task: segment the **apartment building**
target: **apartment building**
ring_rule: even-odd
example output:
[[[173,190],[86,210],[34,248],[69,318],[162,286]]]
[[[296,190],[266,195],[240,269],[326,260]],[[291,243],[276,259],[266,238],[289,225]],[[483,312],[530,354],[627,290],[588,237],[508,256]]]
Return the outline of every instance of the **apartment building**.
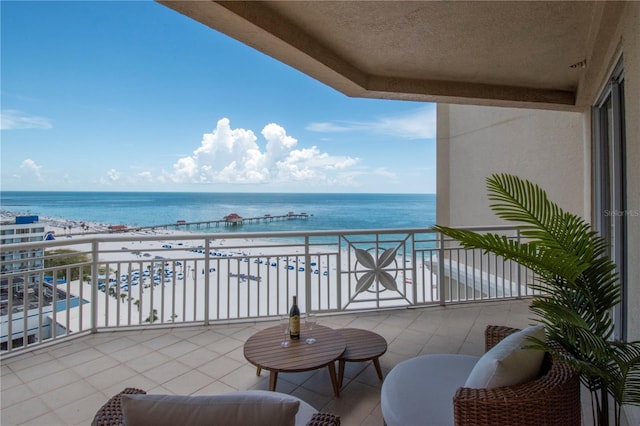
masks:
[[[53,290],[50,284],[42,282],[42,291],[40,291],[40,271],[44,266],[44,249],[40,248],[29,250],[11,250],[11,244],[41,241],[46,238],[45,226],[39,222],[39,216],[16,216],[13,220],[0,223],[0,345],[2,350],[6,349],[9,339],[9,335],[13,336],[13,347],[21,346],[24,334],[24,312],[27,312],[27,326],[30,331],[27,338],[30,343],[38,340],[38,315],[41,303],[43,312],[52,311],[52,298]],[[11,310],[13,314],[11,324],[9,324],[8,314]],[[42,292],[42,297],[37,296]]]

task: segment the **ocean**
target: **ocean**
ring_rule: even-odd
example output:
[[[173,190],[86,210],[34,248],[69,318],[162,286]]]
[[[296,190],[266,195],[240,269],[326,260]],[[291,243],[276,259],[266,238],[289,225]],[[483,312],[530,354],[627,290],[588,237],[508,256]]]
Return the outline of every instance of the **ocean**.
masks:
[[[436,211],[436,194],[303,194],[281,193],[171,193],[149,192],[34,192],[2,191],[0,195],[0,207],[3,211],[112,225],[149,226],[175,223],[179,220],[190,222],[218,220],[234,212],[245,218],[255,217],[285,215],[289,212],[309,214],[309,220],[294,220],[246,223],[237,227],[210,228],[205,232],[229,232],[233,230],[244,232],[265,232],[360,229],[424,228],[435,225]]]

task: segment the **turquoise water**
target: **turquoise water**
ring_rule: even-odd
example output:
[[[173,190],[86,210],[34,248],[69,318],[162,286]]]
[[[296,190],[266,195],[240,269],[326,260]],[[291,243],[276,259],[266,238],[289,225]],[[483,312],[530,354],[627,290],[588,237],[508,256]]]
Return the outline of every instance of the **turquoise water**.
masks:
[[[189,222],[218,220],[231,213],[236,213],[245,218],[254,217],[284,215],[289,212],[309,214],[309,220],[294,220],[254,223],[232,228],[242,232],[263,232],[356,229],[421,228],[429,227],[435,223],[436,207],[436,194],[325,194],[227,193],[172,193],[98,192],[15,192],[1,191],[0,204],[2,210],[20,213],[110,224],[124,224],[130,226],[147,226],[174,223],[179,219]],[[229,232],[231,227],[211,228],[211,231]]]

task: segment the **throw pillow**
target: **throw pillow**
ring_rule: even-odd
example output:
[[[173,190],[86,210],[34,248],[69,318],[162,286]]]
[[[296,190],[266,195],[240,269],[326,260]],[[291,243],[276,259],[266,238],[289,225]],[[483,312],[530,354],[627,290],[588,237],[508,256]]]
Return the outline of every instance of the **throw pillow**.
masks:
[[[470,388],[494,388],[506,386],[511,386],[526,382],[535,378],[540,370],[544,355],[543,351],[525,347],[531,345],[530,336],[545,341],[544,326],[538,326],[531,326],[506,337],[482,356],[469,375],[464,386]]]
[[[249,393],[196,396],[162,395],[123,395],[122,402],[123,422],[125,426],[173,426],[178,425],[201,426],[216,424],[231,426],[253,426],[267,423],[276,425],[295,426],[295,419],[300,403],[296,398],[274,392],[267,396],[261,392],[254,395]]]

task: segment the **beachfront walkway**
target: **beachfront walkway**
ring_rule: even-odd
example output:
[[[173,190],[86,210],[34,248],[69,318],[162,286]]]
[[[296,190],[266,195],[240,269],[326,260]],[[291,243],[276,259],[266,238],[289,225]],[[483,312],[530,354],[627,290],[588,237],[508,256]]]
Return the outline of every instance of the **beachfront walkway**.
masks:
[[[256,369],[243,357],[243,343],[257,330],[276,325],[272,321],[249,324],[100,333],[80,338],[2,361],[0,424],[5,425],[89,425],[97,409],[110,397],[126,387],[139,387],[150,393],[185,394],[216,394],[237,390],[268,389],[268,371],[256,377]],[[433,353],[481,354],[484,350],[483,333],[486,324],[497,324],[521,328],[531,323],[527,300],[482,303],[321,317],[319,323],[333,328],[346,327],[366,328],[386,337],[389,349],[380,359],[384,375],[400,361],[422,354]],[[343,426],[383,424],[380,407],[380,383],[371,362],[347,364],[341,398],[334,398],[326,369],[302,373],[279,374],[277,390],[298,396],[320,410],[341,415]]]

